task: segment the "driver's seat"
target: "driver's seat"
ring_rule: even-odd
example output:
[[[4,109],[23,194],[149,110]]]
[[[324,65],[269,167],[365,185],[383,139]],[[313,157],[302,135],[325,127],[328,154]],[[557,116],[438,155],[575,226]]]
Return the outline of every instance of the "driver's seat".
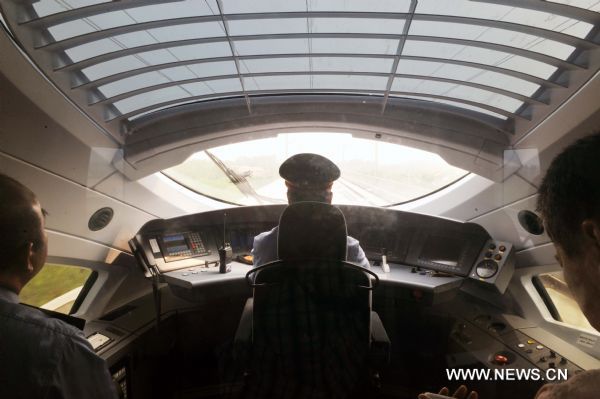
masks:
[[[364,397],[371,387],[373,365],[385,362],[389,353],[389,340],[377,315],[371,311],[371,292],[378,281],[376,274],[346,261],[346,226],[344,217],[339,209],[328,204],[315,202],[300,202],[287,207],[280,218],[278,238],[278,260],[259,267],[249,272],[248,277],[254,274],[254,295],[247,302],[236,336],[236,348],[247,345],[249,356],[247,363],[248,378],[244,393],[248,397],[346,398],[353,395]]]

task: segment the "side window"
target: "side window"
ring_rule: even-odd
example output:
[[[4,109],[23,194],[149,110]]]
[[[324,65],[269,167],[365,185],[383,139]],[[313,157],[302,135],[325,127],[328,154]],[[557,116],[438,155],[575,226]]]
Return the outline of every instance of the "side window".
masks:
[[[53,264],[46,264],[42,269],[22,290],[19,296],[22,303],[67,314],[69,314],[79,295],[82,291],[87,281],[92,275],[92,270],[87,268],[74,266],[69,266]]]
[[[553,316],[557,320],[571,325],[576,328],[583,329],[589,329],[594,330],[582,312],[578,304],[573,297],[564,279],[563,271],[547,273],[534,277],[534,284],[540,293]]]

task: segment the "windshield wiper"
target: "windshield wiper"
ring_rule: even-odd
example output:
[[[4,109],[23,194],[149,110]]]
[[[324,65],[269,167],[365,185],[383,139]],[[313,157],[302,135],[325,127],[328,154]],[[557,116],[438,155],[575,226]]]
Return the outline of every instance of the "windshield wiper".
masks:
[[[205,151],[204,151],[207,155],[227,177],[240,191],[243,194],[247,196],[256,199],[260,203],[264,203],[264,197],[258,194],[253,188],[250,184],[245,177],[240,175],[232,169],[228,167],[225,163],[216,156],[206,149]]]

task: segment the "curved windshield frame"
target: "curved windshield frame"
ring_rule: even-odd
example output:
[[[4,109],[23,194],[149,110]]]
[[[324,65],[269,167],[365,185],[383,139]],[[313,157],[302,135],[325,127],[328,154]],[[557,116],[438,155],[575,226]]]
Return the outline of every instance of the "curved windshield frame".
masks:
[[[333,185],[333,204],[380,206],[391,206],[421,198],[448,186],[466,176],[468,172],[448,164],[437,154],[388,142],[359,138],[343,133],[285,133],[275,137],[255,140],[221,146],[198,152],[179,165],[167,169],[162,172],[178,183],[202,195],[235,205],[287,204],[286,187],[278,173],[279,165],[289,157],[299,153],[316,153],[331,159],[341,169],[341,177]]]

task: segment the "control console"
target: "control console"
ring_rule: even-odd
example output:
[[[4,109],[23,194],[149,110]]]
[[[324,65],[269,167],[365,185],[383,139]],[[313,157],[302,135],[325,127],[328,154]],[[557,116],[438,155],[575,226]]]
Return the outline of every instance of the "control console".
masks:
[[[479,362],[490,368],[530,369],[535,368],[545,373],[550,369],[555,369],[566,375],[563,377],[570,377],[583,369],[566,357],[529,336],[521,330],[514,328],[505,321],[497,319],[489,315],[483,314],[477,316],[470,320],[458,321],[455,324],[451,334],[452,339],[469,353],[475,356]],[[454,356],[454,361],[449,366],[458,367],[465,366],[457,361],[458,357]]]
[[[368,258],[381,264],[387,275],[394,276],[389,264],[413,267],[418,271],[425,269],[442,276],[451,276],[476,280],[503,293],[513,273],[513,247],[510,243],[493,240],[484,228],[474,223],[464,223],[436,217],[388,209],[357,206],[339,206],[346,219],[348,234],[359,241]],[[163,280],[181,287],[195,288],[209,274],[232,271],[231,277],[244,274],[248,267],[240,263],[252,264],[251,252],[254,236],[277,226],[284,205],[231,208],[226,211],[213,211],[184,216],[168,220],[160,219],[147,222],[130,242],[131,249],[148,276],[158,276]],[[226,267],[231,259],[240,259],[238,267],[232,268]]]
[[[191,230],[180,232],[164,231],[166,232],[152,232],[145,237],[145,251],[147,258],[152,260],[153,266],[158,273],[163,273],[188,267],[202,265],[207,267],[216,265],[218,258],[216,243],[213,236],[213,232],[205,228],[201,230]]]

